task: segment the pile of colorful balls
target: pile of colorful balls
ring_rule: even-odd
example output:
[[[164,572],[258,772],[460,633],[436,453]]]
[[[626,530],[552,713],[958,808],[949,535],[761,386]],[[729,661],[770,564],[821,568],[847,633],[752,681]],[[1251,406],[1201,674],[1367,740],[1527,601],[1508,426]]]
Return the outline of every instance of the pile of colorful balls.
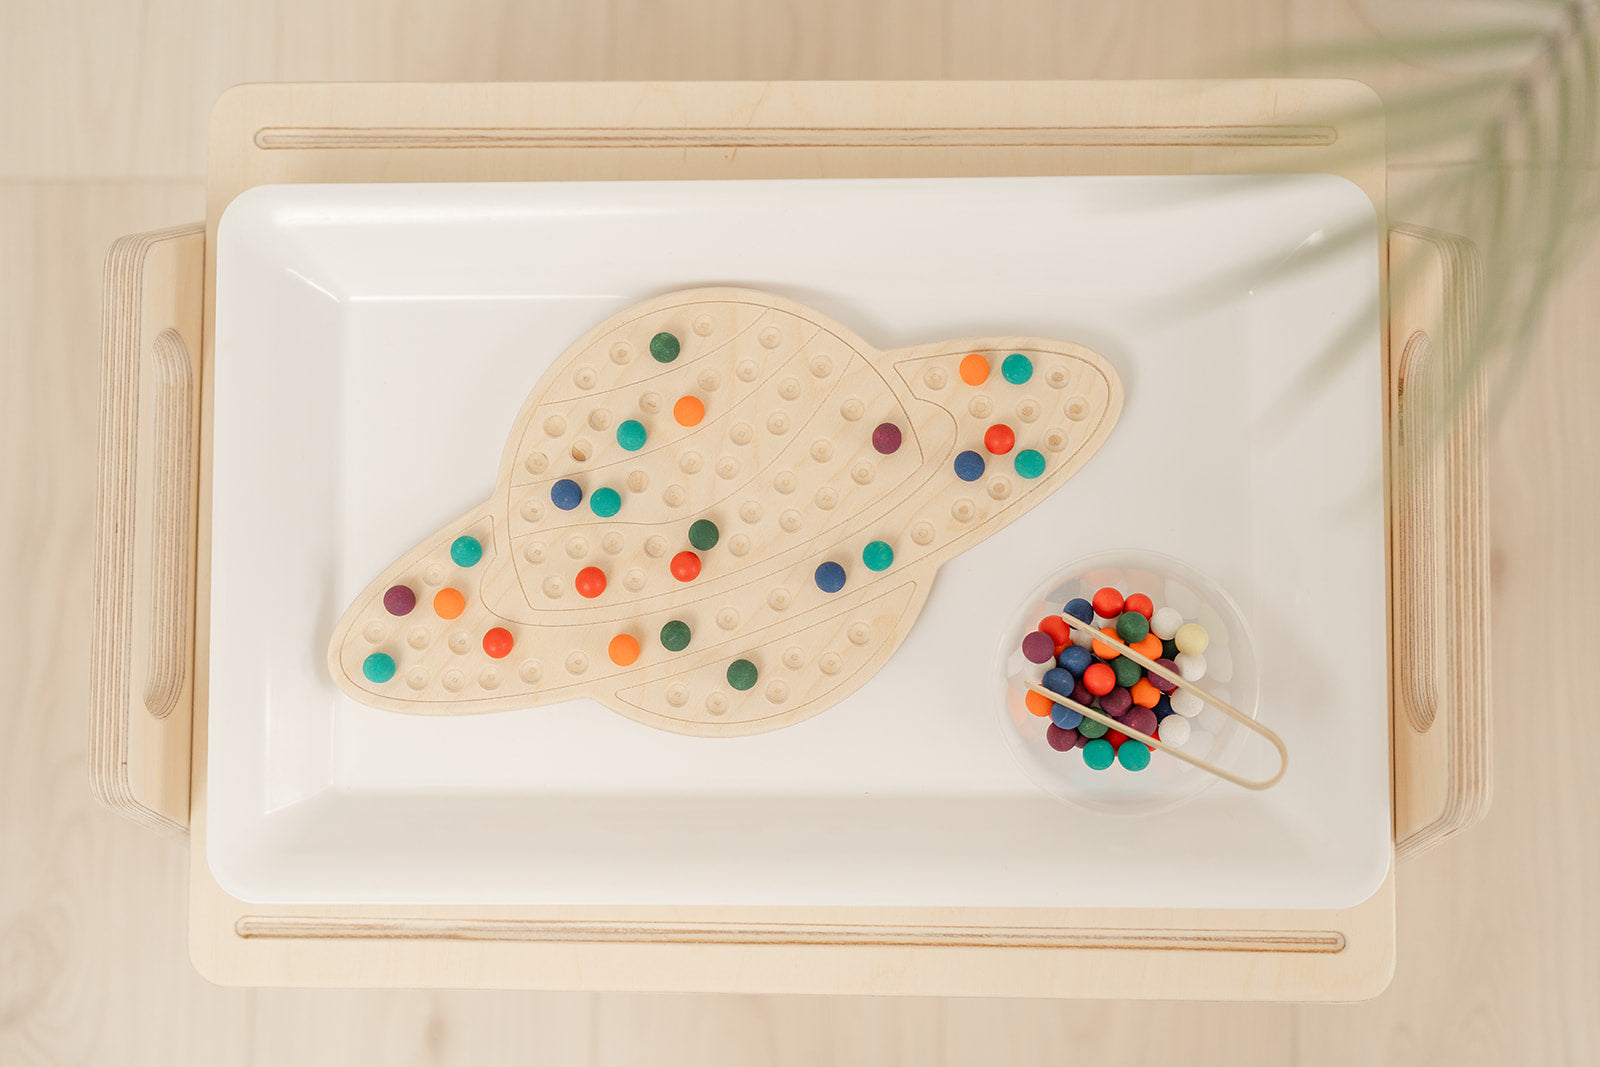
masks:
[[[1191,738],[1191,721],[1205,706],[1200,697],[1145,668],[1109,644],[1069,625],[1064,615],[1098,627],[1101,635],[1112,637],[1189,682],[1199,681],[1206,673],[1204,653],[1209,644],[1209,632],[1171,607],[1156,609],[1150,597],[1142,593],[1124,594],[1107,586],[1096,591],[1091,599],[1075,598],[1066,604],[1061,615],[1048,615],[1023,640],[1021,649],[1029,680],[1058,695],[1096,710],[1172,747],[1181,747]],[[1152,748],[1030,688],[1025,705],[1036,716],[1049,719],[1045,737],[1052,748],[1065,753],[1079,748],[1086,766],[1103,771],[1116,762],[1130,771],[1141,771],[1150,764]]]

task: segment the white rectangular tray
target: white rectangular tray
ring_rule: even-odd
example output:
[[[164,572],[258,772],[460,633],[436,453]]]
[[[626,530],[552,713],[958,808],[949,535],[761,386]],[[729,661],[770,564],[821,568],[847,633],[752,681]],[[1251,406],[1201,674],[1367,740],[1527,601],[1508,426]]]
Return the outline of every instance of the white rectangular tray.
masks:
[[[1252,176],[259,187],[240,196],[224,215],[218,235],[207,857],[222,888],[243,899],[267,902],[641,903],[1340,908],[1360,902],[1382,882],[1390,857],[1377,219],[1365,194],[1336,176]],[[827,714],[769,736],[712,741],[659,733],[582,703],[480,717],[412,718],[365,708],[335,693],[321,652],[341,608],[400,550],[489,492],[505,434],[526,392],[566,345],[604,316],[665,290],[718,282],[767,288],[819,308],[882,348],[959,335],[1031,333],[1084,342],[1115,363],[1128,391],[1121,422],[1101,454],[1047,503],[946,567],[910,638],[877,678]],[[1262,795],[1220,786],[1181,810],[1147,820],[1082,816],[1037,792],[1013,764],[995,729],[992,665],[998,631],[1025,592],[1063,560],[1107,547],[1146,547],[1182,556],[1229,588],[1254,623],[1264,672],[1262,718],[1285,736],[1294,758],[1284,783]],[[1334,373],[1286,420],[1269,419],[1354,316],[1363,324]],[[1313,257],[1318,242],[1354,230],[1356,237]]]

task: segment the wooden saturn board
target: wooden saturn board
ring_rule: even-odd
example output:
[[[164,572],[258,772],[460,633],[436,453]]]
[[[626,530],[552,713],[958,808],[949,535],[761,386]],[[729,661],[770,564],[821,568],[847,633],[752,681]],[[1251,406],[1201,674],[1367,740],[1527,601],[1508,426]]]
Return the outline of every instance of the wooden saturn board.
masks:
[[[411,714],[461,714],[546,704],[583,695],[639,723],[687,735],[728,736],[772,731],[819,714],[864,684],[901,643],[923,607],[938,566],[1028,511],[1078,471],[1110,434],[1123,404],[1121,380],[1106,359],[1079,344],[1036,337],[966,338],[879,352],[842,325],[796,302],[748,288],[701,288],[664,295],[610,317],[573,344],[539,381],[510,430],[492,497],[431,535],[379,575],[342,615],[328,647],[329,670],[342,690],[365,704]]]

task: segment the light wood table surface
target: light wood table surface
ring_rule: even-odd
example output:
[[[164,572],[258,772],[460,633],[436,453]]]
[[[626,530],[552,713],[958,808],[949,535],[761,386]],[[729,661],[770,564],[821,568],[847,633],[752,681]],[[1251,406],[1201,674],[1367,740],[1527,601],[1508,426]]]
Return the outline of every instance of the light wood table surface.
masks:
[[[9,607],[0,622],[0,1064],[232,1065],[411,1064],[1061,1064],[1586,1064],[1600,1061],[1600,730],[1588,628],[1600,595],[1600,304],[1600,243],[1593,244],[1558,293],[1543,331],[1499,405],[1490,465],[1494,548],[1495,803],[1485,823],[1406,865],[1399,883],[1399,961],[1391,989],[1372,1003],[1342,1007],[967,1000],[220,989],[194,974],[185,947],[185,849],[96,807],[84,779],[101,258],[115,236],[202,217],[206,111],[223,87],[245,80],[437,80],[1146,77],[1226,73],[1228,56],[1389,27],[1380,0],[942,0],[784,0],[384,3],[379,0],[100,0],[75,4],[0,0],[0,588]],[[1456,161],[1398,153],[1395,185]],[[1379,88],[1427,79],[1414,67],[1377,80]]]

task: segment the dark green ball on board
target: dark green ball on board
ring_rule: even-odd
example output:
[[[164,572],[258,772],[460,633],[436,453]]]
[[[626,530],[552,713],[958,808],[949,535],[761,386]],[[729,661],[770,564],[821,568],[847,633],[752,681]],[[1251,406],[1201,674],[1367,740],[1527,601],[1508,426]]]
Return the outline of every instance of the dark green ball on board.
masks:
[[[660,332],[652,337],[649,345],[651,356],[659,363],[669,363],[675,360],[680,352],[680,342],[676,336],[669,332]]]
[[[707,551],[715,547],[720,537],[719,529],[715,523],[709,520],[703,519],[693,522],[688,532],[688,538],[692,547],[700,551]]]
[[[758,673],[756,666],[750,661],[746,659],[740,659],[732,662],[727,669],[727,680],[729,685],[736,690],[741,691],[749,690],[756,684]]]
[[[660,633],[660,640],[663,647],[672,652],[681,651],[689,645],[691,638],[691,630],[689,626],[680,620],[671,620],[664,625]]]

